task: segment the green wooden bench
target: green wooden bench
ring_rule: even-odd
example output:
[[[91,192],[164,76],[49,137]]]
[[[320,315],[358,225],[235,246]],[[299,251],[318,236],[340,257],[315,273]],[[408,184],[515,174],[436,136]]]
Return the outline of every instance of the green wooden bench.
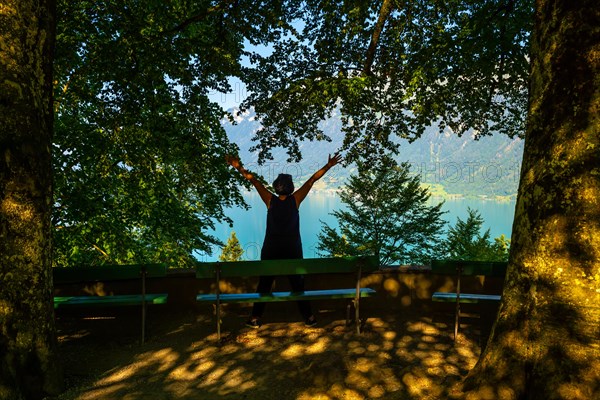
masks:
[[[159,304],[166,304],[168,293],[146,293],[146,278],[166,277],[166,266],[162,264],[136,264],[134,265],[114,265],[82,266],[66,268],[53,268],[53,277],[54,285],[77,284],[96,282],[109,282],[129,280],[138,280],[140,284],[139,293],[134,294],[100,295],[54,296],[54,309],[97,307],[103,307],[140,306],[142,313],[141,342],[145,343],[146,305]]]
[[[507,262],[469,261],[447,260],[433,260],[431,263],[431,269],[433,274],[453,275],[456,276],[455,292],[434,292],[432,296],[432,301],[439,302],[450,302],[455,303],[455,315],[454,340],[456,340],[459,327],[461,307],[461,303],[499,303],[501,299],[501,294],[465,293],[461,292],[461,278],[465,276],[481,276],[502,278],[506,275]]]
[[[200,263],[196,268],[196,278],[201,279],[216,279],[215,293],[206,293],[198,294],[196,300],[200,302],[208,302],[216,304],[217,335],[219,340],[221,336],[221,327],[220,308],[222,303],[243,303],[335,299],[351,299],[352,303],[347,306],[347,322],[350,318],[350,306],[354,306],[357,333],[360,333],[360,297],[373,297],[376,293],[372,288],[362,288],[360,283],[362,274],[377,270],[379,266],[376,257],[346,257],[342,258],[323,258],[251,261]],[[324,290],[307,290],[303,292],[241,293],[220,293],[220,279],[226,277],[246,277],[324,274],[356,274],[356,285],[352,288],[339,288]]]

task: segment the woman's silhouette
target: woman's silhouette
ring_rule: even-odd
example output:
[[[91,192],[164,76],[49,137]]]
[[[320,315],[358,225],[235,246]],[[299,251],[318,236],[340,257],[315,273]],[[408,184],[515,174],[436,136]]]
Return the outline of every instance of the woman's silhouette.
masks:
[[[227,156],[226,161],[241,173],[243,177],[250,181],[255,188],[268,209],[266,232],[261,254],[261,260],[282,259],[294,259],[303,258],[302,247],[299,225],[299,214],[298,209],[316,181],[322,177],[328,170],[340,162],[341,156],[337,153],[328,157],[328,163],[312,175],[299,189],[295,191],[291,175],[280,173],[273,183],[275,194],[271,193],[255,176],[244,168],[238,158],[233,156]],[[261,319],[266,303],[259,302],[254,304],[247,326],[257,328],[261,326]],[[308,301],[298,301],[298,306],[306,325],[311,326],[315,325],[316,321]],[[271,292],[275,276],[260,276],[256,292],[261,293],[267,293]],[[289,275],[289,280],[292,291],[304,292],[304,275]]]

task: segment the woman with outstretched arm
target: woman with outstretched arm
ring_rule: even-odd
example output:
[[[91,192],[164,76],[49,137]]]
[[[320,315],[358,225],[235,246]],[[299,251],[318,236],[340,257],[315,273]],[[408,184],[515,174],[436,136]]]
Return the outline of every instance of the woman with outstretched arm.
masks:
[[[314,184],[318,180],[330,169],[341,161],[341,156],[337,153],[329,156],[327,164],[313,174],[299,189],[295,191],[291,174],[279,174],[273,183],[275,193],[271,193],[253,174],[245,169],[238,158],[233,156],[228,156],[226,160],[232,166],[241,173],[243,177],[250,181],[267,207],[267,224],[264,242],[261,252],[261,260],[282,259],[296,259],[303,258],[302,245],[300,234],[298,209],[310,191]],[[254,304],[250,317],[246,325],[253,328],[260,328],[261,320],[266,304],[260,302]],[[298,306],[306,326],[313,326],[317,323],[308,301],[298,301]],[[271,276],[260,276],[257,288],[257,293],[270,293],[275,277]],[[292,291],[304,292],[304,276],[300,275],[288,275]]]

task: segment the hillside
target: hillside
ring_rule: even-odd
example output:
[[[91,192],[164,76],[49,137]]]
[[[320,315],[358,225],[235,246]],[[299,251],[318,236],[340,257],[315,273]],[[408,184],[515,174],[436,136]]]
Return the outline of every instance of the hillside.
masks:
[[[425,132],[421,138],[412,143],[401,141],[401,148],[398,161],[410,163],[412,172],[420,174],[423,183],[430,185],[433,193],[442,196],[491,197],[512,197],[516,196],[519,179],[520,164],[523,150],[523,140],[498,135],[475,140],[469,136],[458,137],[449,131],[440,132],[436,127],[432,127]],[[321,124],[325,134],[332,138],[332,142],[302,142],[301,147],[303,159],[300,163],[292,164],[285,163],[287,156],[284,149],[279,149],[273,152],[275,161],[259,166],[256,162],[258,154],[251,154],[249,150],[253,143],[251,139],[260,127],[253,113],[249,112],[244,115],[236,117],[236,125],[224,120],[223,124],[230,140],[239,146],[242,159],[248,168],[262,175],[270,183],[279,172],[291,173],[297,182],[301,182],[326,162],[328,154],[333,153],[338,149],[342,141],[341,125],[338,117],[334,117]],[[337,167],[328,173],[319,185],[320,189],[334,188],[344,184],[346,177],[355,170],[352,165],[345,168]]]

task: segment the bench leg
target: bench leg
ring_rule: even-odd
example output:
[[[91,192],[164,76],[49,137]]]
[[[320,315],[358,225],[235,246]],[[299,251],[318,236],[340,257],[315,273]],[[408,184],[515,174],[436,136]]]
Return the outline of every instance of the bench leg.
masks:
[[[141,344],[143,345],[145,342],[145,335],[146,315],[146,306],[145,301],[142,305],[142,317],[141,336]]]
[[[141,289],[142,293],[142,327],[141,344],[143,345],[145,342],[145,335],[146,315],[146,297],[145,299],[146,291],[146,284],[145,280],[147,272],[145,268],[146,267],[143,267],[141,273],[141,281],[142,285]]]
[[[356,326],[356,331],[359,335],[360,333],[361,323],[359,309],[359,303],[356,302],[356,299],[351,299],[350,301],[349,299],[346,309],[346,326],[350,325],[352,320],[351,317],[351,309],[354,308],[354,319]]]
[[[346,326],[349,326],[351,321],[350,319],[352,304],[353,303],[349,300],[347,303],[346,312]]]
[[[221,322],[220,315],[218,315],[217,318],[217,338],[220,342],[221,338]],[[218,314],[220,314],[219,312]]]
[[[221,336],[221,317],[220,302],[216,302],[218,303],[213,304],[214,311],[215,317],[216,315],[217,329],[217,338],[220,342]]]
[[[457,303],[455,314],[455,318],[454,335],[454,342],[455,340],[456,342],[458,333],[460,321],[460,305],[461,304]]]
[[[357,299],[358,300],[354,300],[355,313],[356,333],[359,334],[361,333],[360,328],[361,323],[359,311],[359,300]]]

